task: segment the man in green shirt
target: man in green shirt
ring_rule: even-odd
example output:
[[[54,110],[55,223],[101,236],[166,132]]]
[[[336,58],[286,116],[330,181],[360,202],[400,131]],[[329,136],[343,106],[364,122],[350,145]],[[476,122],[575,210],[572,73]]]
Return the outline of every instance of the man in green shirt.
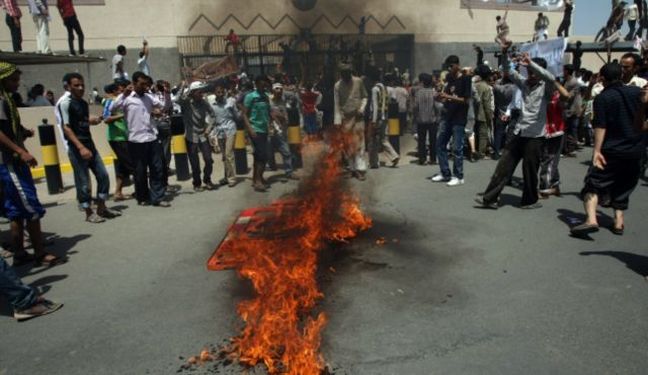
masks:
[[[268,159],[268,130],[270,122],[270,102],[267,94],[267,90],[269,83],[268,78],[264,76],[258,76],[255,80],[255,90],[246,95],[244,101],[243,116],[243,120],[252,142],[254,153],[253,176],[253,187],[255,191],[261,192],[265,192],[268,186],[263,177],[264,170]]]
[[[128,129],[125,117],[122,110],[113,109],[113,103],[115,98],[120,95],[123,90],[123,86],[116,84],[109,84],[103,88],[107,96],[103,101],[104,109],[103,115],[104,121],[108,126],[107,133],[107,139],[116,157],[116,188],[114,197],[115,201],[120,201],[131,198],[122,193],[123,184],[134,174],[134,166],[128,151]]]

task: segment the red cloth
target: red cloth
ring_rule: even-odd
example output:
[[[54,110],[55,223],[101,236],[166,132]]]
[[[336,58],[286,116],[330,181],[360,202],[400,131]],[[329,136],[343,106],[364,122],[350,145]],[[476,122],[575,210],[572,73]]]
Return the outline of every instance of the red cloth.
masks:
[[[73,5],[72,0],[57,0],[57,6],[62,17],[63,18],[68,18],[74,16],[76,13]]]
[[[302,114],[311,114],[316,113],[317,109],[316,110],[316,105],[319,94],[315,92],[311,91],[304,90],[300,93],[300,97],[302,104]]]
[[[565,126],[564,120],[562,114],[563,109],[561,103],[561,98],[560,94],[557,90],[552,97],[551,101],[548,106],[547,111],[546,137],[549,138],[555,137],[564,134]]]

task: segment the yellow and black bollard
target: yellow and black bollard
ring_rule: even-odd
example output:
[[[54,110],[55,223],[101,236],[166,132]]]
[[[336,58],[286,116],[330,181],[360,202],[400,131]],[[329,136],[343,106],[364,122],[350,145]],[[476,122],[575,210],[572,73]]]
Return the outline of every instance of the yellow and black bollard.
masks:
[[[191,179],[191,174],[190,174],[186,140],[185,137],[185,131],[183,121],[181,115],[173,115],[171,121],[171,134],[172,132],[171,147],[174,156],[176,175],[177,181],[186,181]]]
[[[289,123],[287,129],[287,139],[292,156],[293,168],[298,169],[303,167],[303,161],[301,151],[302,136],[301,135],[299,112],[297,111],[290,111],[288,117]]]
[[[388,109],[388,130],[389,142],[393,147],[396,152],[400,155],[400,122],[397,103],[390,103]]]
[[[246,137],[245,130],[237,127],[235,138],[234,147],[235,167],[235,171],[237,175],[245,175],[249,173],[247,154],[246,141]]]
[[[47,119],[43,119],[42,124],[38,127],[38,131],[41,145],[45,175],[49,194],[58,194],[63,192],[63,184],[57,145],[56,140],[55,130],[53,125],[48,124]]]

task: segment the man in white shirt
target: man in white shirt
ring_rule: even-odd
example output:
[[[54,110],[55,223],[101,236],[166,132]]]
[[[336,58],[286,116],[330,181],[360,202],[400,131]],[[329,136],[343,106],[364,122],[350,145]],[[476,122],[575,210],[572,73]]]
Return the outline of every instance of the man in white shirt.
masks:
[[[50,15],[48,9],[47,0],[28,0],[29,11],[32,16],[37,32],[36,40],[37,42],[37,53],[52,54],[52,52],[49,43],[49,25]]]
[[[138,71],[140,71],[147,75],[147,76],[151,76],[150,71],[150,67],[148,61],[149,54],[149,50],[148,41],[144,39],[142,49],[139,54],[138,65]]]
[[[647,80],[637,76],[637,73],[640,67],[642,61],[641,57],[637,54],[633,53],[627,53],[622,56],[620,63],[622,68],[622,79],[623,83],[627,86],[635,86],[641,88],[645,87],[648,83]]]
[[[68,150],[69,152],[69,148],[64,134],[63,127],[63,122],[62,115],[57,108],[60,108],[61,103],[69,99],[70,95],[67,83],[69,80],[67,73],[63,78],[63,83],[64,93],[57,101],[55,106],[55,110],[56,126],[58,130],[60,138],[67,154]]]
[[[135,194],[139,205],[152,205],[158,207],[170,207],[170,203],[163,200],[166,189],[164,178],[164,159],[162,146],[158,139],[158,131],[155,125],[151,120],[152,115],[159,115],[171,105],[171,101],[168,95],[164,104],[156,97],[149,92],[152,82],[149,77],[140,72],[135,72],[133,76],[132,84],[126,87],[125,91],[117,97],[113,105],[113,109],[123,110],[128,124],[128,133],[129,151],[135,165]]]
[[[124,57],[127,53],[126,47],[120,44],[117,48],[117,54],[114,55],[112,59],[112,76],[114,80],[128,80],[128,74],[125,69],[124,64]]]

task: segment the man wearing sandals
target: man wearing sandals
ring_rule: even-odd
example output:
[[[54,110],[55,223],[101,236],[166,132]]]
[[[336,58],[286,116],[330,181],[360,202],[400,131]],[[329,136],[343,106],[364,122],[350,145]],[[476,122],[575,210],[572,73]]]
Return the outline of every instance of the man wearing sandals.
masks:
[[[1,257],[0,260],[0,294],[8,299],[14,310],[14,318],[19,321],[22,321],[52,313],[61,308],[63,304],[50,301],[45,299],[41,296],[37,295],[36,291],[32,288],[23,284],[14,271]]]
[[[21,73],[15,65],[0,61],[0,179],[4,194],[3,204],[6,212],[6,217],[10,220],[11,244],[15,266],[30,262],[35,258],[37,265],[44,265],[48,266],[60,263],[65,260],[44,251],[40,220],[46,212],[37,198],[36,190],[29,167],[38,165],[36,159],[25,149],[24,142],[25,137],[34,135],[33,131],[24,128],[21,123],[17,107],[11,95],[19,89]],[[30,236],[35,253],[34,258],[24,250],[24,232],[25,226]]]
[[[83,99],[85,90],[83,77],[77,73],[68,74],[68,85],[71,95],[59,105],[57,109],[61,116],[65,138],[68,144],[68,155],[73,169],[78,202],[85,211],[86,215],[86,221],[92,223],[103,223],[106,218],[110,219],[122,215],[119,213],[106,208],[105,202],[109,194],[109,177],[100,155],[94,144],[90,130],[90,125],[98,125],[103,118],[95,116],[90,116],[88,103]],[[94,174],[97,182],[97,210],[95,214],[91,205],[90,170]]]
[[[638,182],[640,175],[642,154],[645,149],[644,134],[645,128],[644,124],[648,89],[643,89],[633,86],[624,86],[622,80],[622,66],[617,63],[610,63],[601,68],[600,75],[605,89],[594,101],[594,118],[593,122],[595,142],[591,167],[587,174],[582,192],[587,219],[583,224],[570,228],[573,236],[584,236],[598,231],[597,207],[601,198],[609,199],[609,205],[614,211],[614,224],[611,230],[614,235],[624,235],[624,211],[628,209],[629,199]]]

